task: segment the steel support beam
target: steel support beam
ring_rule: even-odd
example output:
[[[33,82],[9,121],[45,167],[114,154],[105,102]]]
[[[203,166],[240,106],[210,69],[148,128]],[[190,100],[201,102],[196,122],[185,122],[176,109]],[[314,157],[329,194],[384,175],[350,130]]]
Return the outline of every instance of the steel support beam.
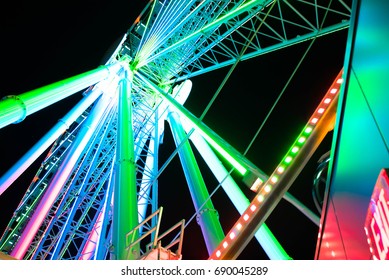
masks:
[[[0,196],[30,165],[45,151],[46,151],[53,142],[64,133],[77,118],[101,95],[108,85],[100,86],[94,88],[89,92],[85,96],[77,105],[54,125],[38,142],[11,167],[0,179]]]
[[[134,146],[134,138],[132,126],[132,99],[131,94],[133,75],[130,69],[125,69],[122,73],[122,77],[119,83],[119,97],[118,120],[117,143],[116,153],[117,157],[115,177],[114,198],[113,230],[112,237],[113,252],[114,258],[118,260],[133,259],[137,259],[140,255],[139,244],[131,248],[131,252],[127,252],[127,245],[126,234],[138,225],[137,189],[136,184],[136,168]],[[137,239],[136,234],[133,238]]]
[[[64,185],[68,179],[74,167],[84,150],[93,134],[101,119],[107,106],[111,100],[108,95],[104,95],[99,100],[81,129],[74,142],[50,183],[41,200],[35,210],[12,251],[11,255],[18,259],[22,259],[23,258],[40,227],[43,221],[48,214],[52,206]]]
[[[273,1],[267,0],[251,0],[237,7],[226,14],[206,25],[200,29],[183,38],[177,42],[173,44],[145,60],[141,62],[137,65],[137,69],[151,62],[162,55],[172,51],[187,43],[191,42],[195,38],[204,34],[208,32],[211,32],[220,25],[227,22],[237,16],[245,12],[249,11],[253,8],[258,5],[265,6]]]
[[[170,95],[165,92],[138,72],[136,72],[136,76],[140,78],[144,83],[160,94],[163,99],[166,100],[169,105],[182,117],[189,121],[207,141],[212,146],[243,175],[247,174],[249,172],[253,173],[257,177],[264,182],[267,178],[267,175],[252,163],[245,157],[207,126],[203,122],[197,118],[178,102]]]
[[[205,140],[201,136],[196,130],[191,134],[190,139],[197,149],[218,181],[237,210],[242,215],[249,205],[250,204],[249,200],[236,183],[232,177]],[[287,260],[291,259],[267,226],[266,224],[263,224],[254,235],[270,259],[275,260]],[[187,134],[192,128],[184,123],[183,124]]]
[[[218,219],[218,214],[209,198],[209,194],[206,187],[189,142],[187,140],[186,134],[180,122],[179,115],[175,112],[168,113],[168,118],[176,145],[179,149],[178,151],[181,162],[197,214],[197,220],[201,228],[206,245],[209,254],[211,254],[215,248],[219,245],[224,236],[223,230]]]
[[[10,124],[20,122],[24,120],[26,116],[30,115],[61,100],[74,94],[108,77],[112,72],[115,73],[120,69],[121,65],[117,63],[105,66],[101,66],[96,69],[86,72],[64,80],[15,96],[8,96],[0,101],[0,129]]]

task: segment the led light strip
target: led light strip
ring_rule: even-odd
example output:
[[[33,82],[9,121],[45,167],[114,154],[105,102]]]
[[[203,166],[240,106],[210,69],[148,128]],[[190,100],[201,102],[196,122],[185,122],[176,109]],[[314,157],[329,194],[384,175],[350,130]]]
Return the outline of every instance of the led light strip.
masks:
[[[306,143],[319,122],[339,92],[343,80],[342,77],[343,71],[342,69],[316,109],[306,125],[282,160],[267,181],[262,184],[257,182],[252,185],[251,190],[258,192],[246,210],[238,220],[209,258],[211,260],[221,259],[224,250],[225,250],[235,242],[236,238],[245,226],[249,223],[251,218],[261,207],[263,203],[276,187],[277,183],[293,163],[296,157]]]
[[[342,70],[338,75],[335,81],[330,88],[311,117],[309,121],[306,125],[293,144],[285,156],[275,170],[266,184],[265,189],[268,190],[272,188],[274,184],[278,181],[280,176],[284,173],[293,162],[293,160],[299,152],[304,145],[319,121],[326,111],[327,109],[338,93],[343,80],[341,77],[342,75]],[[254,183],[250,189],[257,192],[260,187],[263,186],[262,184]],[[271,191],[266,192],[267,193]]]

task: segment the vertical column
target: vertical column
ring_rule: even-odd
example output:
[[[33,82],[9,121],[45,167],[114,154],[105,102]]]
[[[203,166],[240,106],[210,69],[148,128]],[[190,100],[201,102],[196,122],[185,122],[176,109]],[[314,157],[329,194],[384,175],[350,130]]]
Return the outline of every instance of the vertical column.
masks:
[[[117,260],[132,259],[137,259],[139,256],[139,245],[132,247],[130,252],[127,252],[126,247],[127,247],[126,234],[138,225],[137,193],[136,182],[136,169],[134,147],[134,137],[132,127],[132,116],[131,93],[133,74],[128,68],[122,72],[122,77],[119,83],[118,129],[117,134],[117,147],[116,153],[117,161],[115,177],[114,196],[113,231],[112,237],[114,256]],[[137,235],[132,238],[137,239]]]
[[[168,113],[168,118],[173,134],[176,146],[182,145],[179,149],[179,155],[192,198],[196,210],[199,214],[197,219],[202,231],[208,252],[210,255],[224,237],[224,234],[218,218],[218,215],[211,201],[203,179],[198,166],[194,155],[189,143],[186,138],[186,134],[180,122],[178,114],[175,112]],[[185,140],[185,144],[181,142]]]

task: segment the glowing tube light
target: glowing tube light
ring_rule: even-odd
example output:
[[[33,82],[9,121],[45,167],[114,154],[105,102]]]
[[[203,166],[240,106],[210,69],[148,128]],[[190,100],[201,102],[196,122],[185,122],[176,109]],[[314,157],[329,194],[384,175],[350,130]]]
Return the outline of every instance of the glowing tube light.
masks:
[[[225,141],[207,126],[200,120],[191,113],[171,96],[165,92],[160,88],[156,85],[150,81],[140,72],[135,72],[136,76],[148,86],[159,94],[171,107],[175,111],[190,124],[190,126],[195,128],[207,142],[225,158],[240,174],[245,175],[250,167],[251,171],[255,170],[256,176],[261,177],[260,179],[266,179],[266,175],[254,165],[247,159],[242,156],[239,152]]]
[[[4,127],[12,123],[16,123],[20,122],[30,115],[61,100],[90,86],[108,77],[111,73],[116,73],[122,66],[118,63],[109,65],[101,66],[95,69],[72,77],[22,94],[15,96],[8,96],[0,101],[0,128]]]
[[[256,192],[256,189],[257,191],[262,184],[264,182],[260,179],[258,177],[250,188],[252,191]]]
[[[103,116],[104,112],[111,101],[109,95],[103,95],[103,98],[99,100],[95,107],[94,107],[75,140],[75,143],[61,164],[46,190],[41,200],[37,206],[35,211],[30,218],[21,235],[10,255],[11,255],[18,259],[22,259],[30,246],[42,223],[48,214],[51,208],[72,170],[78,158],[88,143],[96,127]]]
[[[245,168],[236,160],[229,154],[208,135],[203,131],[200,129],[199,129],[199,133],[206,139],[209,144],[213,147],[229,162],[243,175],[247,172],[247,169]],[[200,128],[195,124],[195,123],[191,123],[197,128]]]
[[[286,174],[287,170],[293,163],[293,161],[298,151],[304,146],[311,134],[311,133],[325,114],[326,110],[334,99],[334,95],[338,92],[341,84],[339,76],[341,76],[343,71],[341,71],[338,75],[336,82],[331,86],[315,111],[309,122],[304,128],[280,163],[276,168],[274,172],[263,185],[263,187],[259,190],[257,195],[253,200],[244,214],[240,217],[231,231],[235,228],[242,232],[243,224],[248,226],[250,217],[248,211],[253,209],[257,209],[258,202],[263,203],[276,187],[281,175],[279,174]],[[216,258],[219,259],[223,259],[224,252],[234,246],[230,244],[229,248],[223,248],[222,243],[216,249],[218,253],[210,255],[210,259]],[[240,232],[234,232],[234,241],[230,242],[238,242]],[[230,233],[225,236],[228,236],[232,233]]]
[[[190,138],[197,149],[215,176],[238,211],[241,215],[246,210],[250,203],[250,202],[238,186],[230,176],[226,177],[228,175],[228,171],[223,166],[219,159],[199,133],[195,130],[190,136]],[[274,236],[265,224],[260,227],[255,236],[259,243],[270,259],[283,260],[291,259],[290,258],[277,241]],[[257,191],[263,182],[264,181],[258,178],[254,181],[253,186],[257,186],[255,192]],[[184,122],[183,123],[186,132],[189,133],[193,127]],[[235,236],[234,231],[232,236]]]
[[[84,112],[102,93],[103,91],[110,92],[111,85],[109,79],[105,83],[101,82],[95,86],[93,90],[87,93],[83,99],[70,111],[62,118],[58,122],[55,126],[50,129],[43,137],[6,172],[0,179],[0,195],[34,162],[43,152],[47,150],[52,143]],[[116,81],[116,74],[112,79],[112,81]]]

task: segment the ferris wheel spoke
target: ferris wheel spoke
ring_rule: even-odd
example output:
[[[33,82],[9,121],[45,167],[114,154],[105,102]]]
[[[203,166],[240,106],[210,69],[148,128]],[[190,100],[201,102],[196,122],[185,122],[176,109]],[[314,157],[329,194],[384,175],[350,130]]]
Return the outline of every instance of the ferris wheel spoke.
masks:
[[[249,200],[240,188],[227,170],[222,164],[217,156],[202,136],[195,130],[190,137],[190,139],[203,158],[225,192],[239,213],[241,214],[246,210],[249,205]],[[269,228],[264,223],[255,234],[255,237],[263,248],[270,259],[286,260],[291,258],[289,256],[275,237]],[[193,129],[189,123],[184,121],[183,125],[187,134]]]

